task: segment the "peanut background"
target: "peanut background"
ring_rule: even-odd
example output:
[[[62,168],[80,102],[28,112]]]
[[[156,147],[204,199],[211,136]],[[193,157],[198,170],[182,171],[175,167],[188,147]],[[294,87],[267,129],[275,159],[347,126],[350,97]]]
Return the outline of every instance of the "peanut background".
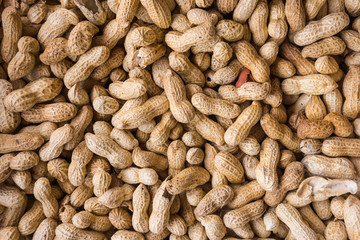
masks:
[[[4,0],[0,0],[0,194],[0,240],[223,240],[249,239],[326,240],[360,240],[360,0]]]

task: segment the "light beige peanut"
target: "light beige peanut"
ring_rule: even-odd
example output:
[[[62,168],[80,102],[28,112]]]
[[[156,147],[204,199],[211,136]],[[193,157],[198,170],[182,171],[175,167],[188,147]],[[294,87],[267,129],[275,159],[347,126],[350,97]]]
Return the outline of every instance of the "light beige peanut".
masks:
[[[326,109],[325,105],[321,99],[320,96],[311,96],[309,101],[306,103],[305,110],[306,117],[310,120],[323,120],[327,113],[327,109]]]
[[[112,166],[122,169],[127,167],[132,164],[131,155],[130,153],[122,148],[114,141],[108,136],[102,135],[95,135],[88,132],[85,136],[85,141],[87,146],[91,151],[100,156],[107,158]]]
[[[64,145],[64,150],[69,150],[74,149],[77,145],[82,139],[83,138],[85,129],[87,128],[91,121],[90,120],[93,116],[93,109],[88,105],[84,105],[86,106],[81,107],[76,116],[71,120],[70,125],[74,128],[74,132],[73,136],[74,136],[71,140]]]
[[[235,228],[244,226],[246,224],[252,220],[253,220],[259,217],[265,212],[267,207],[266,206],[262,200],[256,200],[258,201],[251,202],[244,206],[230,211],[225,214],[223,218],[224,223],[226,227],[231,228]]]
[[[10,133],[12,132],[19,126],[20,122],[20,117],[19,113],[15,113],[6,109],[4,102],[4,98],[10,93],[14,90],[14,89],[11,83],[1,78],[0,83],[0,92],[1,90],[0,98],[2,102],[3,103],[0,103],[0,132],[5,133]]]
[[[306,14],[305,7],[303,1],[297,0],[290,0],[285,3],[285,14],[290,27],[292,31],[296,32],[304,28],[306,24]]]
[[[277,57],[273,64],[270,67],[271,74],[281,78],[288,78],[292,76],[296,73],[296,70],[294,66],[291,62],[279,57]]]
[[[213,50],[213,54],[211,58],[211,69],[215,71],[216,71],[226,66],[229,60],[231,59],[233,51],[231,47],[228,43],[224,42],[220,42],[215,45]]]
[[[9,63],[8,68],[8,74],[11,81],[24,77],[30,73],[32,73],[31,72],[35,65],[35,56],[39,51],[40,47],[38,42],[36,39],[29,37],[25,36],[25,37],[20,38],[17,44],[18,51]]]
[[[240,161],[234,156],[230,153],[223,151],[221,151],[215,156],[214,161],[214,165],[217,170],[223,174],[227,178],[229,182],[236,183],[240,183],[244,181],[244,170],[242,166]]]
[[[226,40],[232,42],[238,41],[242,39],[244,34],[244,30],[242,25],[241,24],[231,20],[221,20],[216,26],[217,34],[221,37],[222,37]]]
[[[10,177],[14,184],[22,190],[25,190],[31,183],[31,179],[32,179],[30,171],[27,170],[23,171],[13,170],[10,176]]]
[[[186,198],[189,204],[192,206],[196,207],[202,199],[206,194],[206,192],[200,187],[198,187],[191,190],[187,191],[186,192]]]
[[[50,41],[46,47],[44,51],[40,56],[40,59],[43,63],[48,65],[55,64],[66,58],[68,56],[75,56],[83,54],[87,50],[88,50],[91,44],[91,39],[99,30],[95,25],[87,21],[82,21],[77,24],[71,31],[67,40],[63,38],[56,38]]]
[[[189,164],[194,165],[198,165],[202,163],[204,159],[204,153],[202,149],[200,148],[193,147],[188,150],[186,154],[186,160]]]
[[[62,182],[64,182],[68,180],[68,173],[69,163],[64,159],[63,159],[57,158],[59,159],[54,159],[48,162],[47,167],[47,169],[50,175],[56,179]]]
[[[240,0],[236,6],[233,13],[233,19],[236,21],[241,23],[245,23],[251,15],[256,7],[258,2],[258,0]]]
[[[171,22],[171,13],[169,8],[165,1],[153,0],[140,0],[141,4],[144,6],[148,13],[151,19],[158,27],[163,28],[167,28],[170,26]]]
[[[149,206],[150,202],[150,195],[146,187],[142,184],[140,184],[135,190],[133,196],[133,205],[134,211],[132,219],[132,225],[134,229],[138,232],[142,232],[143,233],[148,232],[149,228],[148,223],[149,216],[148,218],[147,210]]]
[[[36,230],[33,236],[38,239],[50,239],[55,237],[55,230],[58,225],[56,221],[56,220],[49,218],[45,218],[40,224]]]
[[[114,82],[109,85],[109,93],[114,97],[123,100],[128,100],[132,99],[137,98],[145,94],[147,90],[146,83],[144,80],[137,78],[130,78],[123,82],[119,81]]]
[[[109,214],[109,219],[111,223],[116,229],[121,229],[119,230],[125,229],[129,229],[132,225],[132,219],[130,214],[123,208],[115,208],[111,210]]]
[[[108,48],[104,46],[99,46],[101,47],[96,47],[92,48],[81,56],[75,65],[72,66],[66,73],[64,77],[64,83],[67,88],[71,88],[75,84],[79,82],[83,81],[90,76],[91,72],[97,67],[105,63],[105,61],[110,57],[110,52]]]
[[[79,83],[77,83],[70,88],[67,95],[70,102],[76,105],[84,105],[89,104],[89,96],[85,90],[81,87]]]
[[[350,195],[346,200],[344,204],[344,219],[345,225],[349,239],[356,239],[359,234],[359,227],[358,214],[359,210],[360,202],[358,198],[352,195]]]
[[[225,100],[219,100],[209,97],[202,93],[197,93],[192,96],[191,101],[194,107],[198,110],[204,114],[209,115],[217,115],[226,118],[233,118],[237,117],[240,112],[240,107],[237,105],[229,102]]]
[[[99,197],[107,191],[111,183],[111,175],[103,169],[100,168],[100,169],[95,172],[92,179],[92,182],[94,186],[94,194],[98,197]]]
[[[265,238],[270,236],[271,235],[271,231],[266,230],[266,227],[263,220],[263,217],[258,217],[260,218],[255,219],[250,222],[251,227],[253,231],[256,235],[256,236],[263,237]]]
[[[274,41],[268,41],[267,43],[263,44],[259,50],[260,57],[261,55],[269,65],[272,65],[275,61],[278,54],[279,48],[278,44]]]
[[[252,156],[257,155],[260,151],[260,145],[258,141],[253,137],[247,137],[244,141],[239,144],[239,147],[241,151],[248,155]]]
[[[338,220],[334,220],[329,223],[328,224],[326,227],[324,235],[325,235],[325,238],[330,239],[334,239],[343,240],[347,239],[347,234],[344,222]]]
[[[171,143],[170,144],[167,150],[168,162],[168,168],[169,166],[168,172],[169,176],[174,176],[179,173],[179,172],[185,168],[186,152],[186,148],[185,143],[179,140],[176,140]]]
[[[218,18],[216,14],[213,14],[205,10],[198,8],[192,8],[194,9],[190,9],[186,14],[187,17],[191,25],[199,25],[205,22],[209,22],[214,25],[218,22]]]
[[[280,203],[276,208],[276,213],[280,220],[286,224],[289,228],[291,232],[294,236],[298,238],[311,239],[318,239],[315,232],[309,227],[306,225],[300,214],[294,207],[290,205],[285,203],[286,204]]]
[[[357,192],[357,186],[355,182],[351,180],[337,179],[331,180],[327,180],[324,178],[316,176],[310,177],[305,179],[300,185],[297,191],[297,196],[303,199],[314,201],[322,201],[327,199],[333,196],[339,196],[348,192],[353,194]]]
[[[240,63],[250,70],[253,76],[255,81],[263,83],[269,80],[270,69],[269,66],[263,58],[259,56],[254,47],[248,42],[244,40],[241,41],[236,43],[232,45],[235,54]]]
[[[233,82],[238,76],[240,72],[243,68],[243,66],[238,60],[234,59],[228,65],[221,68],[216,71],[211,77],[211,81],[212,81],[217,84],[222,85],[229,84]]]
[[[326,155],[332,157],[345,156],[354,157],[358,157],[359,155],[358,151],[358,147],[357,147],[360,142],[356,139],[345,138],[335,137],[334,137],[324,140],[322,147],[322,152]]]
[[[282,1],[274,0],[276,1],[271,1],[269,5],[269,19],[268,30],[269,36],[277,42],[282,42],[283,40],[286,36],[288,31],[288,27],[286,23],[285,16],[286,18],[285,11],[285,6]]]
[[[203,197],[194,210],[194,213],[197,219],[201,220],[206,216],[213,213],[219,209],[222,208],[228,204],[232,199],[234,195],[232,188],[226,185],[222,185],[217,187],[216,187],[211,190]]]
[[[53,159],[59,157],[63,149],[63,145],[64,145],[73,138],[74,130],[74,129],[71,125],[67,124],[63,125],[65,126],[59,128],[52,133],[50,137],[49,141],[42,146],[39,151],[39,156],[42,161],[48,161]]]
[[[149,222],[149,230],[153,233],[160,233],[164,231],[169,221],[170,217],[170,208],[174,200],[174,196],[170,195],[167,190],[166,187],[167,189],[168,180],[165,180],[160,186],[153,197],[153,201],[152,208],[153,210],[150,215]]]
[[[302,162],[305,167],[311,174],[324,177],[336,178],[345,179],[353,179],[355,175],[355,170],[353,164],[346,158],[331,158],[320,155],[310,155],[303,158]],[[337,169],[342,169],[341,171]]]
[[[151,98],[144,103],[139,106],[130,109],[124,113],[121,112],[121,110],[114,115],[111,122],[114,127],[122,129],[129,129],[136,128],[150,121],[155,117],[164,113],[169,109],[169,102],[166,96],[156,96]]]
[[[260,117],[262,113],[261,104],[260,102],[254,101],[250,106],[244,109],[236,120],[226,131],[224,137],[226,143],[230,145],[237,145],[244,141],[250,132],[251,128],[260,120]]]
[[[35,182],[34,189],[34,195],[37,200],[41,202],[43,207],[44,213],[46,217],[51,217],[56,219],[58,216],[58,210],[59,208],[58,203],[55,197],[52,193],[50,182],[46,178],[42,177],[44,178],[40,178]]]
[[[207,70],[210,66],[211,62],[211,58],[209,54],[207,53],[200,53],[193,55],[191,58],[191,62],[203,72]]]
[[[197,239],[201,240],[205,240],[207,238],[206,233],[204,228],[201,224],[200,222],[197,222],[190,226],[189,225],[188,232],[189,238],[192,240]]]
[[[14,240],[20,239],[20,234],[17,228],[15,227],[6,227],[1,230],[0,231],[0,237],[5,239]]]
[[[104,193],[103,195],[98,198],[99,203],[109,208],[116,208],[120,206],[125,201],[132,199],[133,193],[135,189],[132,185],[125,184],[120,187],[115,187],[111,188]]]
[[[19,151],[34,150],[40,147],[44,142],[44,140],[39,134],[35,133],[31,133],[23,132],[25,133],[11,134],[0,134],[0,153],[11,153],[9,152]]]
[[[304,220],[308,222],[310,227],[317,233],[322,234],[323,236],[326,227],[325,225],[312,209],[310,206],[311,205],[307,205],[298,209]]]
[[[93,102],[93,104],[94,110],[102,114],[112,114],[119,110],[119,104],[116,99],[112,98],[108,96],[100,96],[96,98],[95,98]]]
[[[314,95],[320,95],[328,93],[334,90],[337,86],[334,80],[330,77],[326,75],[318,74],[312,74],[314,75],[300,76],[295,76],[291,78],[286,79],[281,83],[281,87],[284,93],[291,95],[303,93]]]
[[[346,46],[350,49],[354,51],[359,51],[360,45],[360,36],[359,32],[352,30],[344,30],[340,33],[341,37],[346,44]]]
[[[260,122],[262,127],[264,131],[270,138],[278,140],[287,148],[295,152],[300,152],[300,138],[299,138],[291,131],[289,127],[283,124],[281,124],[270,114],[266,114],[261,118]]]
[[[270,138],[266,138],[262,143],[261,147],[260,156],[260,161],[256,168],[255,172],[256,174],[256,178],[261,187],[266,191],[274,191],[278,186],[278,179],[276,171],[276,168],[279,161],[280,155],[280,151],[278,143],[274,140]]]
[[[172,17],[172,19],[170,27],[174,30],[180,32],[184,32],[192,27],[186,15],[182,14],[173,14]]]
[[[325,200],[323,201],[313,202],[312,205],[313,208],[318,217],[322,220],[327,220],[331,218],[332,217],[332,213],[330,207],[330,200]]]
[[[79,21],[79,19],[76,14],[71,11],[66,9],[60,8],[54,12],[49,15],[49,17],[47,17],[46,21],[41,27],[37,35],[38,39],[39,42],[42,48],[44,48],[54,39],[60,36],[72,25],[76,25]]]
[[[42,104],[38,104],[32,108],[21,113],[21,117],[28,122],[33,123],[41,123],[46,121],[55,122],[55,123],[60,122],[68,121],[69,120],[76,116],[77,112],[77,110],[76,106],[70,103],[60,102],[58,103]]]
[[[205,77],[204,75],[199,68],[198,68],[192,63],[190,61],[186,56],[186,55],[182,53],[172,52],[169,56],[169,64],[172,69],[178,73],[187,84],[193,83],[202,86],[205,84]]]
[[[179,122],[183,123],[187,123],[191,121],[194,117],[195,111],[190,102],[186,98],[186,90],[181,80],[178,75],[170,70],[168,70],[165,75],[163,79],[164,88],[166,95],[169,100],[170,110],[175,119]]]
[[[119,178],[126,183],[131,184],[137,184],[141,183],[147,185],[154,185],[158,180],[158,176],[155,170],[154,170],[150,168],[139,168],[131,167],[121,170],[121,171],[118,176],[118,178]]]
[[[321,0],[318,0],[314,1],[305,1],[305,3],[304,4],[306,13],[308,20],[313,20],[318,14],[322,7],[326,2],[327,1]]]
[[[228,204],[228,207],[233,208],[237,208],[241,207],[250,202],[253,200],[256,200],[260,198],[265,194],[265,189],[264,191],[256,180],[254,180],[250,182],[243,185],[234,185],[234,197],[232,201]]]
[[[223,239],[223,238],[226,234],[226,228],[221,218],[217,215],[207,215],[201,222],[202,225],[204,226],[206,234],[210,240],[214,240]]]
[[[19,232],[23,235],[29,235],[35,232],[39,225],[45,218],[44,212],[43,209],[41,202],[37,201],[35,201],[32,206],[21,218],[19,222],[18,228]]]
[[[145,69],[144,69],[137,67],[133,68],[135,69],[130,70],[129,75],[130,78],[139,78],[144,80],[147,84],[147,93],[151,96],[157,95],[161,93],[161,88],[160,88],[157,86],[152,78],[150,73]]]
[[[317,73],[317,72],[314,66],[314,63],[309,60],[304,58],[301,54],[301,51],[295,46],[289,43],[285,43],[280,46],[280,53],[287,59],[292,63],[294,64],[299,75],[306,75],[313,74]]]
[[[99,231],[108,231],[111,226],[111,224],[107,216],[97,216],[85,211],[83,211],[76,213],[72,218],[72,222],[74,226],[80,229],[83,229],[88,227],[94,230]]]
[[[167,229],[171,232],[170,239],[176,239],[181,238],[179,239],[184,238],[188,239],[185,235],[187,231],[187,228],[185,220],[180,216],[176,214],[175,214],[171,216],[169,222],[167,226]]]
[[[329,37],[320,41],[307,46],[302,49],[301,53],[303,57],[308,58],[318,58],[327,55],[337,55],[342,54],[345,50],[346,46],[344,42],[338,37]]]
[[[360,111],[360,107],[358,103],[357,102],[358,97],[355,91],[352,90],[352,88],[357,86],[360,82],[358,77],[359,70],[360,72],[360,67],[356,66],[352,66],[349,70],[345,77],[343,85],[343,94],[345,98],[345,100],[343,106],[343,114],[347,117],[351,119],[355,119]]]
[[[274,110],[274,108],[276,108],[280,107],[281,109],[281,105],[283,94],[281,90],[279,78],[276,78],[271,81],[271,91],[264,100],[264,102],[272,106]]]
[[[62,223],[56,227],[55,233],[56,235],[55,239],[56,238],[68,240],[79,237],[82,238],[87,238],[93,240],[98,240],[105,239],[105,235],[99,232],[93,231],[83,230],[76,228],[73,224],[69,223]]]
[[[20,38],[22,34],[22,24],[21,20],[20,15],[14,7],[10,6],[5,8],[1,15],[3,30],[3,38],[1,44],[1,55],[3,60],[7,63],[9,63],[16,54],[18,50],[17,43]]]
[[[152,131],[150,135],[149,141],[159,144],[163,144],[168,140],[170,132],[171,129],[174,128],[177,122],[174,117],[170,111],[164,113],[161,120],[155,127]]]
[[[296,160],[295,156],[293,152],[285,149],[283,149],[282,151],[281,149],[280,159],[278,165],[280,168],[285,169],[287,165]]]
[[[220,87],[218,91],[220,95],[222,98],[230,101],[236,103],[241,103],[246,101],[247,100],[262,100],[266,98],[266,97],[269,93],[271,89],[271,84],[269,83],[264,83],[262,84],[254,82],[247,82],[243,84],[238,88],[232,85],[225,85]]]
[[[46,102],[56,97],[60,92],[62,88],[63,84],[59,79],[55,78],[40,78],[28,84],[24,87],[11,92],[4,99],[4,104],[6,108],[10,111],[17,112],[22,112],[31,109],[35,104],[39,103]]]
[[[338,89],[336,89],[332,91],[323,95],[323,101],[326,106],[328,112],[331,113],[333,113],[332,112],[341,114],[342,112],[343,101],[343,97],[341,93]]]
[[[262,0],[259,0],[257,5],[250,17],[248,21],[249,27],[252,34],[252,38],[256,46],[261,46],[264,44],[268,37],[267,20],[268,20],[269,10],[267,2]]]
[[[308,45],[317,41],[323,38],[329,37],[336,34],[346,27],[349,23],[349,17],[346,13],[342,12],[332,13],[327,15],[318,21],[314,21],[310,24],[307,25],[302,29],[294,34],[294,43],[299,46],[303,46]],[[309,35],[310,31],[312,33]]]
[[[285,201],[291,205],[295,207],[300,207],[305,206],[311,203],[312,201],[310,199],[306,199],[300,198],[297,194],[295,189],[294,191],[289,191],[285,197]]]
[[[187,30],[183,33],[172,31],[168,32],[165,36],[165,41],[170,48],[177,52],[185,52],[195,45],[207,42],[210,39],[214,37],[215,33],[215,27],[210,23],[207,22],[194,27]]]
[[[312,121],[305,119],[298,124],[297,131],[297,136],[303,139],[305,138],[318,139],[323,139],[327,138],[333,133],[334,129],[333,125],[330,121],[322,120],[316,120]]]
[[[175,195],[180,193],[186,190],[190,190],[200,185],[204,184],[210,180],[210,174],[204,168],[196,166],[191,166],[193,167],[186,168],[177,174],[170,180],[168,182],[166,186],[166,190],[171,194]]]
[[[143,151],[140,147],[137,147],[133,149],[132,160],[135,165],[139,167],[146,168],[152,168],[156,170],[163,170],[167,169],[168,165],[169,165],[167,159],[164,157],[155,153],[147,151]]]
[[[334,58],[330,56],[323,56],[321,57],[320,57],[315,61],[315,65],[314,65],[317,71],[322,74],[333,74],[338,72],[339,68],[339,66]]]

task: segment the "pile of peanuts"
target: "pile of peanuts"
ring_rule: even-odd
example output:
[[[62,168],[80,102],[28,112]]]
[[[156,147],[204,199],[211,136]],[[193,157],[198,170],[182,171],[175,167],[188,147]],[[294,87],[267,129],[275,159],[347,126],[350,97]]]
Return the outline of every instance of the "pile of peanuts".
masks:
[[[62,0],[1,0],[0,89],[0,240],[106,240],[234,240],[238,239],[337,240],[360,240],[360,0]]]

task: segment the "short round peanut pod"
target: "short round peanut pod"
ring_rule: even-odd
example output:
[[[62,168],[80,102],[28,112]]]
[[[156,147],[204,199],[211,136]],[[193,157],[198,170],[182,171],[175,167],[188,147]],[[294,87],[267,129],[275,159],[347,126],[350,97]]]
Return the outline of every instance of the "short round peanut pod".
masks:
[[[339,65],[338,64],[334,58],[330,56],[325,56],[318,58],[315,62],[315,67],[318,72],[324,74],[332,74],[336,73],[339,69]]]
[[[202,163],[204,159],[204,152],[203,150],[199,148],[193,147],[188,150],[186,154],[186,161],[192,165],[198,165]]]
[[[99,96],[94,99],[92,105],[93,103],[94,110],[102,114],[112,114],[116,112],[119,108],[120,106],[117,100],[108,96]]]

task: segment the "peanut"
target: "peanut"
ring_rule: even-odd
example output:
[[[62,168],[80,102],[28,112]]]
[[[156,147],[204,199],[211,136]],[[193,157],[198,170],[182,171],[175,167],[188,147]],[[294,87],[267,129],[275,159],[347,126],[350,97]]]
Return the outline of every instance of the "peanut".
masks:
[[[40,78],[28,84],[24,87],[20,89],[13,91],[4,98],[4,104],[6,108],[10,111],[17,112],[22,112],[31,109],[35,104],[39,103],[46,102],[56,97],[60,92],[62,88],[63,84],[59,79],[55,78]]]
[[[310,24],[307,24],[304,28],[294,34],[294,43],[299,46],[303,46],[308,45],[315,42],[320,39],[332,36],[338,33],[347,26],[350,22],[349,17],[346,13],[343,12],[333,13],[327,15],[318,21],[314,21]],[[311,33],[309,36],[309,31]]]
[[[278,186],[278,179],[276,171],[276,167],[279,161],[280,155],[280,150],[277,142],[267,137],[263,142],[261,147],[260,156],[260,161],[256,168],[255,172],[256,174],[256,178],[261,187],[266,191],[274,191]]]

